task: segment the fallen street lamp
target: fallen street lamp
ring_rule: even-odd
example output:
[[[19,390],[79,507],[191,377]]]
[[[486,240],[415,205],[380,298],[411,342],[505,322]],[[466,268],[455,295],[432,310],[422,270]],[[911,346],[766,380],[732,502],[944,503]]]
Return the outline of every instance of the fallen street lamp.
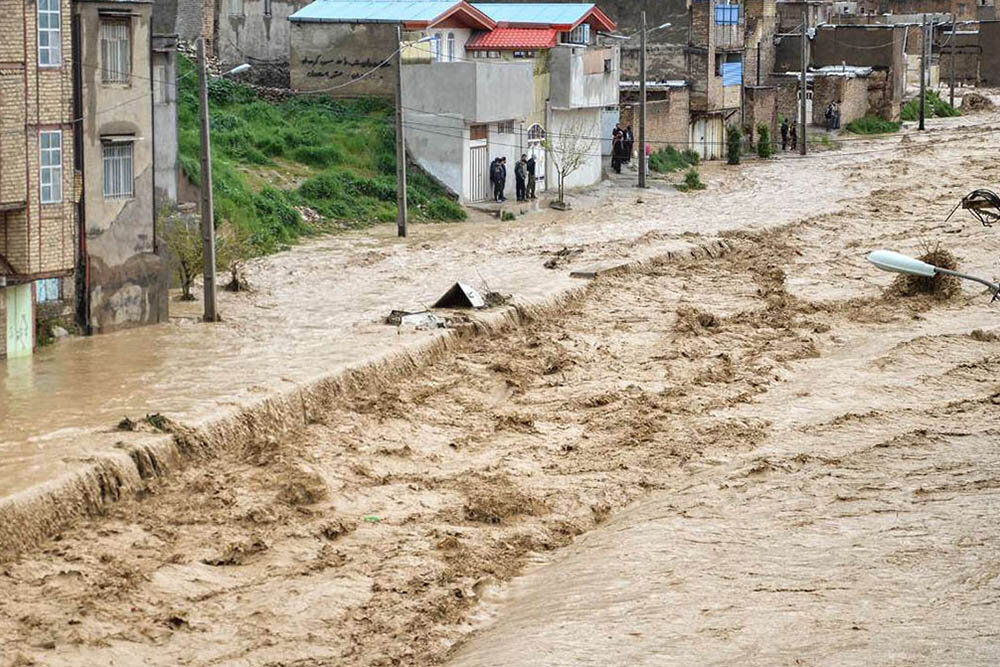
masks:
[[[1000,285],[978,277],[972,276],[948,269],[941,268],[914,258],[890,250],[878,250],[871,252],[866,259],[880,269],[886,271],[925,277],[932,277],[936,274],[950,275],[962,279],[977,282],[986,286],[993,295],[991,302],[997,300],[1000,293]]]
[[[228,71],[222,74],[222,76],[228,76],[237,75],[242,73],[251,69],[251,65],[247,63],[239,65]]]

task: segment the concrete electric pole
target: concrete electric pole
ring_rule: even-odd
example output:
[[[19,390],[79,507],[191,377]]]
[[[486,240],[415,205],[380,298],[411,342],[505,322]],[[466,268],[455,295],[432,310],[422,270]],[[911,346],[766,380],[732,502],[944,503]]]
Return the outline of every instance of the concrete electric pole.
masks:
[[[646,135],[647,71],[646,67],[647,47],[647,34],[646,11],[641,12],[640,57],[640,106],[639,129],[639,156],[638,187],[643,188],[647,187],[646,182]]]
[[[956,44],[955,40],[956,36],[956,26],[957,20],[956,16],[952,13],[952,26],[949,51],[950,57],[949,88],[950,86],[949,105],[954,106],[955,76],[955,52]]]
[[[798,139],[799,143],[799,151],[801,155],[807,155],[806,140],[807,106],[807,71],[809,58],[808,57],[808,33],[809,29],[808,10],[808,4],[803,3],[802,12],[802,24],[800,56],[801,62],[800,85],[800,114],[799,125],[800,127]]]
[[[396,83],[395,87],[396,107],[396,150],[397,172],[397,232],[399,237],[407,237],[407,194],[404,125],[403,121],[402,70],[402,53],[403,47],[401,26],[397,25],[396,30],[398,49],[396,55]]]
[[[922,24],[921,63],[920,72],[921,76],[920,85],[919,114],[919,130],[925,130],[925,107],[926,87],[928,72],[928,25],[927,16],[925,13],[922,18]]]
[[[207,78],[204,39],[200,37],[197,42],[197,65],[199,92],[199,106],[201,149],[201,229],[203,248],[204,322],[215,322],[219,320],[216,305],[216,263],[213,195]]]

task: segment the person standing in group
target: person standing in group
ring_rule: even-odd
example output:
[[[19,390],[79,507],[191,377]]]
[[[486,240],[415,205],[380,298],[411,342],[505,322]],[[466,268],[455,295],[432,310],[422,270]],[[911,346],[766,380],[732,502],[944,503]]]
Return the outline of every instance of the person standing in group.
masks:
[[[796,150],[797,146],[797,123],[791,125],[790,134],[791,150]]]
[[[630,163],[634,147],[634,134],[631,126],[629,123],[624,130],[624,137],[623,135],[624,143],[623,147],[624,149],[624,161]]]
[[[506,201],[505,191],[507,175],[506,158],[501,156],[499,166],[499,187],[500,201]]]
[[[493,197],[496,202],[500,202],[504,200],[505,176],[505,169],[503,165],[504,158],[497,157],[492,163],[490,171],[490,179],[493,186]]]
[[[826,108],[824,115],[826,129],[828,132],[834,129],[834,105],[831,101]]]
[[[644,148],[644,172],[648,177],[649,173],[649,162],[652,151],[651,144],[647,142]]]
[[[616,173],[621,174],[622,155],[624,148],[624,131],[618,123],[612,133],[612,167]]]
[[[839,102],[834,102],[832,105],[832,111],[833,129],[838,130],[840,129],[840,111]]]
[[[527,175],[526,198],[532,200],[536,199],[536,176],[535,172],[536,168],[536,161],[534,156],[532,155],[525,164]]]
[[[499,197],[497,189],[497,181],[499,173],[498,167],[500,158],[496,157],[490,164],[489,169],[489,180],[491,187],[494,201],[499,201]]]
[[[782,151],[787,150],[788,141],[789,135],[789,124],[787,118],[783,118],[780,128]]]
[[[526,166],[527,158],[526,154],[522,154],[519,161],[515,164],[515,174],[516,196],[517,201],[521,202],[526,200],[526,184],[527,170]]]

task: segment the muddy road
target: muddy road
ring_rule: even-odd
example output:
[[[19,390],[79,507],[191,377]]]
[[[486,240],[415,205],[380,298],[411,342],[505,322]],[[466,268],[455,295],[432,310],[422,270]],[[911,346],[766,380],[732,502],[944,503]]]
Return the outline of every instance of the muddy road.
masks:
[[[151,484],[144,493],[0,566],[0,663],[7,665],[256,665],[735,664],[996,664],[1000,625],[1000,436],[1000,310],[970,284],[949,298],[902,294],[863,261],[866,251],[880,246],[910,252],[941,243],[969,273],[996,275],[1000,236],[963,217],[941,222],[959,196],[976,187],[1000,184],[995,135],[969,130],[943,142],[841,163],[835,181],[878,181],[878,189],[777,229],[718,233],[717,228],[690,234],[705,251],[650,260],[630,273],[602,277],[545,308],[523,308],[506,329],[471,333],[453,353],[406,375],[383,377],[324,410],[319,419],[282,439],[230,451]]]

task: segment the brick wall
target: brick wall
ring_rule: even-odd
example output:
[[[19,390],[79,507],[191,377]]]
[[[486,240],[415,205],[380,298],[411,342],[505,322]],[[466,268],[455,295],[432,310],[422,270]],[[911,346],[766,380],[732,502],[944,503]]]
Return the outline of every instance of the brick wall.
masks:
[[[982,50],[980,66],[980,80],[985,85],[995,86],[1000,85],[1000,22],[982,22],[980,26],[980,43]]]
[[[980,56],[980,33],[965,34],[957,33],[953,36],[948,31],[938,34],[937,42],[942,44],[939,63],[941,81],[948,82],[951,71],[951,61],[954,56],[955,77],[957,83],[975,84],[979,80]]]
[[[688,149],[690,136],[689,94],[686,88],[671,88],[665,91],[651,91],[647,103],[647,140],[655,151],[669,144],[680,150]],[[638,138],[638,105],[633,101],[626,101],[621,108],[620,121],[623,127],[631,125]]]
[[[776,113],[777,95],[777,87],[747,87],[744,93],[744,130],[751,142],[756,143],[758,130],[758,125],[765,125],[768,129],[773,142],[779,124]]]
[[[836,102],[840,108],[841,127],[852,121],[860,118],[866,115],[868,111],[868,78],[850,78],[839,76],[824,76],[815,78],[813,86],[812,123],[819,125],[826,125],[825,112],[828,105],[832,102]]]

